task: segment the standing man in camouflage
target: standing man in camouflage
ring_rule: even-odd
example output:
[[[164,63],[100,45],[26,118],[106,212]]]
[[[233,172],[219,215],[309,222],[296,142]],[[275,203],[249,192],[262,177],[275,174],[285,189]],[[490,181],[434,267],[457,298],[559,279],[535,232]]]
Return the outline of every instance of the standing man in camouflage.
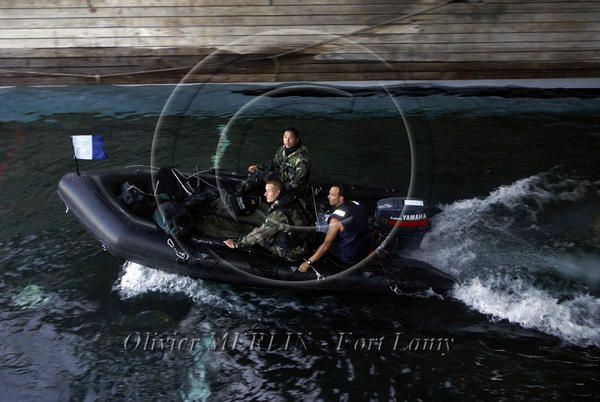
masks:
[[[262,225],[236,241],[229,239],[223,242],[230,248],[250,247],[254,245],[259,245],[267,249],[276,256],[285,258],[291,261],[300,259],[306,252],[308,244],[308,230],[309,221],[308,214],[298,200],[283,188],[282,183],[276,180],[268,180],[265,186],[265,197],[270,206],[268,213]]]
[[[296,196],[302,198],[307,192],[310,174],[311,164],[308,150],[306,146],[302,144],[298,130],[292,127],[287,127],[283,133],[283,145],[277,151],[272,161],[264,164],[257,164],[249,166],[248,171],[264,179],[270,175],[276,175],[285,187],[285,189],[290,191]]]

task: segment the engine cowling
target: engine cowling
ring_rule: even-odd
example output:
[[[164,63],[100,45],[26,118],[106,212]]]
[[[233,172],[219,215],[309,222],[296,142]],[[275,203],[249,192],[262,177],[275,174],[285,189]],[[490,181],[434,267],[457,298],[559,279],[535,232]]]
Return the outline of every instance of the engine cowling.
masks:
[[[431,218],[438,210],[427,206],[425,201],[419,199],[400,197],[392,197],[378,200],[375,212],[375,227],[381,239],[382,238],[388,236],[393,229],[398,228],[395,232],[399,242],[398,246],[402,248],[417,248],[424,234],[431,229]]]

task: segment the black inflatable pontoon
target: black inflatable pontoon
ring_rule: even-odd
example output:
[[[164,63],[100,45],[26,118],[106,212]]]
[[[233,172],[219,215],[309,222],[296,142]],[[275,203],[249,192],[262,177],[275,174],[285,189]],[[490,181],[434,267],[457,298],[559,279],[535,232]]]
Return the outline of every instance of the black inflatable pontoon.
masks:
[[[357,292],[403,293],[408,294],[432,290],[439,294],[445,294],[454,284],[454,280],[447,274],[423,262],[398,256],[397,250],[387,251],[381,246],[363,263],[348,269],[325,257],[316,263],[314,268],[303,274],[296,270],[298,265],[273,256],[261,248],[249,249],[230,249],[223,244],[222,239],[213,239],[194,235],[184,240],[169,238],[151,219],[136,216],[118,198],[123,183],[127,182],[152,193],[151,170],[147,167],[127,167],[125,168],[82,172],[80,176],[71,173],[64,176],[58,186],[58,193],[68,209],[101,244],[106,250],[123,259],[150,267],[202,279],[249,286],[319,290],[339,290]],[[389,202],[382,206],[378,200],[391,194],[383,190],[379,192],[368,189],[362,192],[362,198],[355,194],[361,194],[359,190],[353,192],[354,197],[373,209],[377,206],[378,214],[390,206]],[[216,178],[214,170],[196,174],[202,183],[215,184]],[[387,224],[402,223],[403,217],[383,213],[377,218]],[[405,243],[386,237],[387,250]],[[220,173],[219,180],[235,179],[236,175],[225,175]],[[423,219],[422,215],[416,214],[406,221],[408,227],[412,226],[410,219]]]

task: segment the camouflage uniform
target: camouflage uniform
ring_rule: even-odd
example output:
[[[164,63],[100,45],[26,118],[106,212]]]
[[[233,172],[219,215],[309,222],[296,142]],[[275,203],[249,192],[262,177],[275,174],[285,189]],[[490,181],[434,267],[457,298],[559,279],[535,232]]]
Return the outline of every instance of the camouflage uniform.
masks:
[[[286,205],[278,200],[271,206],[263,224],[236,242],[236,247],[249,247],[255,245],[259,245],[265,248],[275,255],[290,260],[296,260],[302,257],[306,253],[308,244],[308,232],[301,229],[308,226],[308,213],[300,202],[295,200]]]
[[[293,152],[286,156],[285,151],[285,147],[281,146],[277,151],[272,161],[265,164],[257,164],[257,170],[276,173],[279,179],[283,184],[287,190],[291,190],[295,195],[303,196],[306,192],[309,180],[311,164],[308,149],[303,144],[299,144],[298,148]]]

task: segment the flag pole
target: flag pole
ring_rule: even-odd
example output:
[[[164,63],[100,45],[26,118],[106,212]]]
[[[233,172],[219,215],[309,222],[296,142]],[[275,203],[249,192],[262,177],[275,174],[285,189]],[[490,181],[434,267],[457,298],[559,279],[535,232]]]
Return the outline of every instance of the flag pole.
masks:
[[[76,156],[75,149],[73,142],[73,136],[71,136],[72,142],[71,142],[73,153],[73,158],[75,162],[76,170],[77,175],[80,176],[80,173],[78,164],[78,160]]]
[[[76,156],[74,154],[73,157],[75,162],[76,170],[77,175],[80,176],[80,173],[78,164],[78,160]]]

